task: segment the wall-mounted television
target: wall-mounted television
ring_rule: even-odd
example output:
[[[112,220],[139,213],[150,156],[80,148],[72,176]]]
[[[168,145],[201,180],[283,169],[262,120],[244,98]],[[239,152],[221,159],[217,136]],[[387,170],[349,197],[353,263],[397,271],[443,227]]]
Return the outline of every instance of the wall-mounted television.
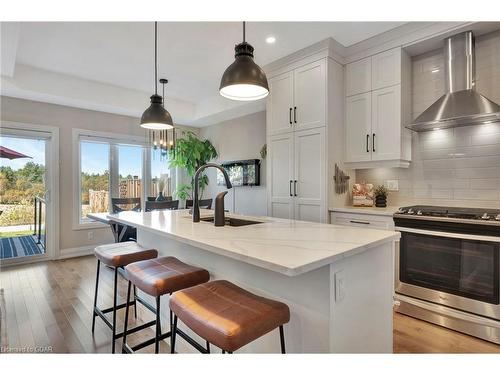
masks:
[[[228,174],[231,182],[233,186],[260,186],[260,159],[250,159],[248,160],[242,160],[227,162],[220,164],[224,167]],[[225,185],[225,180],[221,172],[217,170],[217,185]]]

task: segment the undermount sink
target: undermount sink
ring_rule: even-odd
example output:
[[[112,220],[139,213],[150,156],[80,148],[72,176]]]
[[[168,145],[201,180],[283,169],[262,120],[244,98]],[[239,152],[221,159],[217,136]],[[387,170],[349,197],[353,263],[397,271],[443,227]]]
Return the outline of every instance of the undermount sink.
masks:
[[[225,225],[230,226],[236,227],[243,226],[258,224],[262,223],[262,221],[257,221],[249,220],[234,218],[226,217],[225,220]],[[200,221],[211,222],[213,223],[215,219],[214,218],[213,216],[209,217],[206,217],[200,218]]]

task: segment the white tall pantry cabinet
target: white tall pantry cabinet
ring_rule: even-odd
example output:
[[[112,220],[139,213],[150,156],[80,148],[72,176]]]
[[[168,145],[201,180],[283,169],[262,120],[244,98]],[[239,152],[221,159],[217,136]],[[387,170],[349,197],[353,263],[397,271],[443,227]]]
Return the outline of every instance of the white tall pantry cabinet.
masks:
[[[328,221],[328,206],[333,200],[333,181],[334,163],[341,163],[343,156],[343,125],[344,77],[343,66],[333,59],[328,48],[303,58],[283,59],[274,65],[274,69],[267,73],[270,89],[266,108],[267,120],[267,177],[268,215],[282,218],[321,222]]]

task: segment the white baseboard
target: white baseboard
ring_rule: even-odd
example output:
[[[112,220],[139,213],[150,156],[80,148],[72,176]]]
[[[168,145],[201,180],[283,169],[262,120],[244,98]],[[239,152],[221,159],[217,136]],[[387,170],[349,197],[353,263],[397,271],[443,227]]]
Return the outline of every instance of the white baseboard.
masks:
[[[76,257],[84,256],[93,254],[95,246],[98,246],[96,245],[90,245],[92,246],[87,246],[71,248],[61,249],[60,252],[59,257],[56,259],[66,259]]]

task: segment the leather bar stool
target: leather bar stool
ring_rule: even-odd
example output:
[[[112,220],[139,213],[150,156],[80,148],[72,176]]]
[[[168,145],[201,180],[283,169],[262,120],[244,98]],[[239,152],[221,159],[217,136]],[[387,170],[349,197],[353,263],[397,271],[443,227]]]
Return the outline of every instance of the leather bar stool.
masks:
[[[125,303],[117,305],[117,293],[118,273],[125,266],[133,262],[155,258],[158,256],[157,250],[144,248],[132,241],[127,242],[117,243],[99,246],[95,248],[94,252],[97,259],[97,267],[95,291],[92,326],[92,333],[94,332],[96,316],[99,316],[112,331],[112,353],[115,353],[115,340],[123,336],[123,332],[116,333],[116,314],[117,310],[127,307]],[[105,309],[100,309],[97,304],[99,282],[100,266],[101,262],[110,267],[114,270],[113,301],[113,306]],[[138,298],[134,288],[134,300],[132,303],[135,309],[135,315],[137,318],[137,301],[145,303],[142,299]],[[105,314],[113,312],[112,321],[107,318]],[[137,326],[137,331],[141,328]],[[147,324],[143,326],[152,326]]]
[[[160,307],[160,300],[161,296],[200,284],[207,282],[210,279],[209,272],[203,269],[186,264],[174,257],[162,257],[154,259],[131,263],[125,267],[125,276],[129,281],[128,286],[122,350],[123,353],[132,353],[149,345],[155,344],[155,353],[159,353],[159,341],[172,336],[172,312],[170,312],[170,330],[166,333],[161,334]],[[151,305],[149,308],[155,315],[155,320],[149,323],[156,324],[155,337],[131,347],[126,343],[127,335],[138,329],[128,330],[129,303],[132,284],[145,293],[155,298],[156,304],[154,309]],[[177,333],[192,345],[199,350],[206,350],[200,345],[180,330]]]
[[[223,353],[231,353],[258,338],[279,327],[280,336],[281,352],[285,354],[285,346],[283,325],[289,322],[290,316],[289,308],[286,304],[253,294],[225,280],[217,280],[200,285],[174,293],[170,300],[170,309],[174,312],[173,335],[171,349],[173,354],[175,350],[175,335],[177,331],[177,319],[179,319],[194,332],[208,342],[222,349]]]

